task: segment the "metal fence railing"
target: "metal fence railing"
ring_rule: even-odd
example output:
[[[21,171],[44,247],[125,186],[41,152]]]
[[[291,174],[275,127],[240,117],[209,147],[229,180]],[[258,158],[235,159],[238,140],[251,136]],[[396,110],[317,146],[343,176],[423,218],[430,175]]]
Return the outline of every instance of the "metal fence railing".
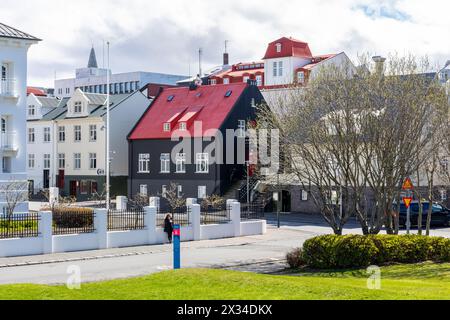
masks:
[[[190,218],[191,211],[190,207],[180,207],[182,208],[170,209],[158,209],[157,214],[157,227],[164,227],[164,221],[167,215],[169,214],[172,216],[173,224],[177,224],[181,226],[189,226],[191,225]]]
[[[91,233],[95,232],[94,221],[94,217],[95,215],[94,210],[77,208],[71,208],[69,209],[57,210],[53,210],[53,235],[63,235],[74,234]]]
[[[250,204],[245,203],[241,203],[241,220],[256,220],[265,219],[264,207],[262,205],[258,204],[254,204],[250,203]]]
[[[213,207],[210,206],[201,208],[201,224],[203,225],[214,224],[223,224],[231,222],[231,205],[225,206],[224,204],[223,206]]]
[[[145,212],[144,208],[131,208],[133,209],[120,210],[112,209],[108,211],[108,231],[116,231],[137,230],[141,230],[145,229],[145,225],[144,220]]]
[[[38,226],[40,218],[38,213],[23,213],[25,214],[0,215],[0,239],[17,238],[22,238],[39,237],[39,231]]]

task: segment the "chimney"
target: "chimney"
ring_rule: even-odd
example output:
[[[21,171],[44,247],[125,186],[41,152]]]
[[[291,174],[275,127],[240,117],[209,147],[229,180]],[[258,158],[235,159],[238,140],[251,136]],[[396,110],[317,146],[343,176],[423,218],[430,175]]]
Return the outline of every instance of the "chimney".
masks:
[[[228,44],[228,40],[225,40],[225,50],[223,56],[223,64],[224,66],[228,66],[229,64],[229,55],[227,49]]]
[[[384,64],[386,60],[387,59],[381,56],[375,56],[371,59],[375,62],[376,73],[381,76],[381,75],[385,75],[384,74],[385,67]]]

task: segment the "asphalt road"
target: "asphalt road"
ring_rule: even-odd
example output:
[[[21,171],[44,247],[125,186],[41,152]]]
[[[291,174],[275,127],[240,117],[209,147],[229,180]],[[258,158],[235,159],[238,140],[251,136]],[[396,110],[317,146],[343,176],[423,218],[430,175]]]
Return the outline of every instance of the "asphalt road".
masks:
[[[88,282],[140,276],[171,269],[172,261],[172,247],[168,245],[160,245],[130,248],[112,249],[95,251],[57,254],[42,256],[11,258],[0,258],[0,284],[26,283],[45,284],[65,284],[71,275],[70,270],[80,270],[81,282]],[[182,244],[182,268],[221,268],[266,273],[281,271],[285,266],[284,260],[286,253],[295,247],[299,247],[307,239],[317,235],[330,233],[331,229],[325,225],[320,216],[292,215],[282,215],[281,229],[276,228],[276,215],[268,215],[269,230],[266,235],[196,242],[187,242]],[[433,235],[450,237],[450,227],[432,230]],[[357,223],[350,222],[344,233],[360,233]]]

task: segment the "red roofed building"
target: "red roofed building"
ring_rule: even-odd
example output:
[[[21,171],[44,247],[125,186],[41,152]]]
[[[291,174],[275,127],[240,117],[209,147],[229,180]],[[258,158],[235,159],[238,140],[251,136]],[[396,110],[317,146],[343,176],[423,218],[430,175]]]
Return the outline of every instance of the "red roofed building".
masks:
[[[216,75],[209,77],[209,84],[213,85],[218,84],[241,83],[247,83],[248,80],[255,80],[258,87],[262,87],[264,84],[264,61],[259,61],[261,62],[240,63],[233,65],[231,69]]]
[[[179,195],[188,198],[202,198],[214,194],[223,195],[234,182],[241,179],[245,170],[245,162],[248,158],[244,135],[246,123],[256,117],[256,105],[261,103],[263,98],[255,84],[241,83],[210,86],[167,88],[163,89],[129,134],[129,197],[142,193],[156,196],[164,193],[172,182],[177,184]],[[182,138],[185,143],[181,148],[179,141],[172,141],[173,136]],[[232,129],[231,142],[227,138],[228,129]],[[217,137],[220,133],[223,138],[223,144]]]
[[[27,96],[31,94],[32,93],[36,96],[40,96],[44,97],[48,95],[47,94],[44,90],[38,88],[32,87],[27,87]]]

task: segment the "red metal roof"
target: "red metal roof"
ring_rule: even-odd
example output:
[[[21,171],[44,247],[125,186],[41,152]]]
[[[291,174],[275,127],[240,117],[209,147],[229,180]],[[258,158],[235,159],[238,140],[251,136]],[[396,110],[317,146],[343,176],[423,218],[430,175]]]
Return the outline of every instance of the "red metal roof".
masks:
[[[42,90],[37,88],[31,87],[27,87],[27,95],[31,94],[32,93],[36,96],[47,96],[47,94]]]
[[[232,83],[234,84],[207,86],[201,86],[195,90],[191,90],[187,87],[173,88],[167,88],[158,96],[130,134],[129,139],[133,140],[156,139],[170,139],[175,130],[180,137],[185,136],[189,133],[191,137],[212,136],[215,134],[216,130],[220,128],[237,101],[248,85],[243,83]],[[202,123],[202,132],[194,132],[194,125],[191,120]],[[178,131],[180,121],[188,124],[187,131]],[[172,123],[170,132],[164,132],[164,123]],[[231,89],[232,93],[230,97],[225,97],[225,94]],[[168,98],[173,97],[172,101]]]
[[[265,55],[263,60],[276,58],[287,57],[296,56],[294,57],[312,58],[312,54],[309,47],[308,43],[292,38],[283,37],[269,44]],[[277,45],[279,42],[281,45],[281,52],[277,52]]]

